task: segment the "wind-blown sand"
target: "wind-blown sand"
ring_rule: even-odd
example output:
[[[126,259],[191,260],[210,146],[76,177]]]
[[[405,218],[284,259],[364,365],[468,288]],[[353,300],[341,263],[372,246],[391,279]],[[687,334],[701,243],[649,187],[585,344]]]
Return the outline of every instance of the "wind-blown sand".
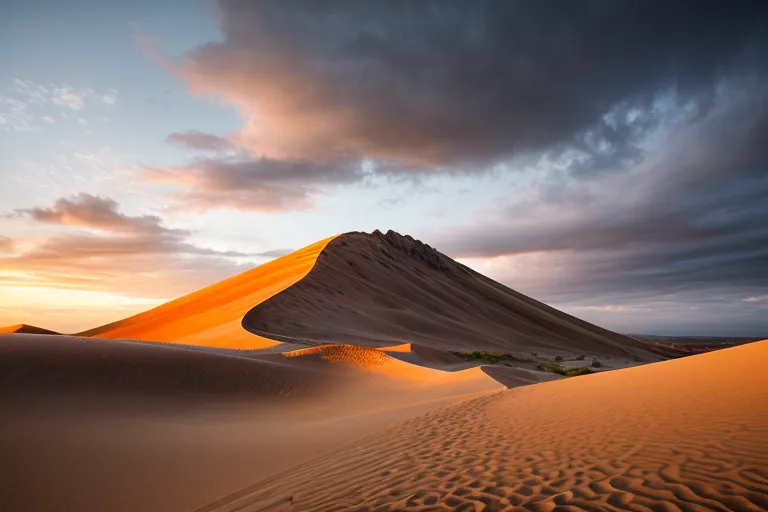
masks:
[[[80,333],[81,336],[132,339],[214,347],[245,349],[257,349],[276,345],[276,341],[246,332],[241,325],[242,318],[251,308],[302,279],[312,268],[319,254],[334,237],[333,236],[248,271],[135,316]]]
[[[345,343],[378,347],[409,343],[445,350],[470,350],[531,351],[570,354],[597,354],[638,358],[646,361],[659,360],[640,342],[585,322],[523,295],[471,270],[424,244],[409,237],[390,232],[386,234],[346,233],[330,241],[306,277],[285,290],[258,304],[245,315],[243,326],[258,335],[286,342],[323,343]]]
[[[608,510],[735,510],[768,511],[768,374],[764,368],[768,355],[767,341],[672,361],[536,385],[492,394],[423,415],[384,432],[361,440],[201,508],[200,512],[275,510],[357,510],[499,510],[516,509],[549,511]]]

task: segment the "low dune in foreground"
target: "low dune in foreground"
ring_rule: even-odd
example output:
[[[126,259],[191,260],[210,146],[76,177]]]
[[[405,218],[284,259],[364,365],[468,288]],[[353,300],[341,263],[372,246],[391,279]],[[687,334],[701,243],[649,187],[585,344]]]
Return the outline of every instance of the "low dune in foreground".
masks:
[[[403,362],[373,348],[333,345],[305,348],[278,353],[260,352],[241,357],[162,344],[74,337],[8,334],[0,336],[0,397],[4,416],[0,426],[0,450],[6,463],[0,471],[3,510],[166,512],[192,510],[260,480],[404,420],[453,403],[506,389],[479,367],[447,372]]]
[[[768,375],[764,368],[768,355],[768,340],[687,358],[494,393],[420,416],[382,433],[355,442],[327,456],[296,467],[200,509],[204,512],[275,510],[307,511],[356,510],[514,510],[569,511],[592,510],[723,510],[768,511]]]

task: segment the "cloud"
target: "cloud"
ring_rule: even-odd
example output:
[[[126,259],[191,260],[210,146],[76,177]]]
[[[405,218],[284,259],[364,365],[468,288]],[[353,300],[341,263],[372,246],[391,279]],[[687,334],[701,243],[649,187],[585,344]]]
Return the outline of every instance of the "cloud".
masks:
[[[137,169],[137,176],[147,182],[181,188],[172,197],[179,209],[200,212],[218,208],[230,208],[244,211],[273,212],[308,209],[312,207],[314,197],[323,193],[326,187],[353,183],[362,180],[367,173],[365,163],[355,160],[321,163],[304,160],[281,160],[264,157],[253,159],[211,159],[205,158],[181,167],[158,167],[144,166]]]
[[[154,51],[157,59],[189,83],[192,91],[211,96],[238,107],[249,119],[238,140],[257,154],[275,157],[330,158],[340,155],[359,155],[427,167],[484,162],[544,148],[567,140],[595,124],[613,106],[628,100],[648,105],[650,92],[673,86],[683,97],[695,96],[718,81],[725,73],[737,73],[768,58],[764,33],[767,6],[757,2],[724,6],[714,3],[640,1],[627,5],[601,1],[551,3],[534,1],[508,2],[480,1],[368,2],[248,2],[223,0],[219,5],[223,41],[204,44],[175,62]]]
[[[258,256],[268,258],[278,258],[287,254],[294,252],[295,249],[274,249],[255,254]]]
[[[479,211],[471,223],[435,231],[430,239],[442,250],[475,263],[489,262],[491,273],[508,284],[563,307],[599,312],[604,304],[624,304],[638,310],[655,303],[654,315],[645,315],[646,326],[665,316],[660,311],[684,310],[677,319],[678,324],[702,325],[709,318],[731,318],[733,323],[711,329],[729,328],[757,334],[768,329],[764,315],[748,314],[743,305],[768,288],[768,191],[768,149],[763,142],[768,136],[768,110],[764,105],[764,82],[740,89],[726,87],[705,107],[687,103],[677,104],[668,97],[669,108],[634,142],[646,148],[624,161],[609,161],[610,172],[599,171],[585,172],[590,166],[574,165],[572,154],[559,148],[520,172],[533,183],[517,196],[499,201]],[[665,325],[672,329],[674,320],[667,318]]]
[[[39,129],[43,125],[39,123],[52,124],[56,123],[50,106],[82,113],[93,100],[101,100],[106,104],[113,104],[118,100],[117,91],[111,88],[103,95],[99,95],[91,88],[80,89],[66,85],[48,84],[44,85],[16,78],[11,84],[0,93],[0,125],[9,131],[21,132]],[[79,117],[78,122],[84,126],[88,124],[84,118]],[[68,118],[65,112],[58,112],[61,117]]]
[[[168,298],[185,293],[246,269],[249,265],[237,262],[242,259],[263,256],[228,250],[218,250],[197,245],[189,240],[192,234],[188,231],[164,226],[160,218],[153,215],[132,216],[122,213],[116,200],[85,194],[80,194],[69,198],[61,198],[49,207],[18,210],[15,215],[38,223],[71,226],[73,231],[63,232],[35,244],[30,248],[12,256],[0,257],[0,285],[107,291],[135,297],[155,297]]]
[[[81,193],[70,198],[59,198],[50,208],[37,208],[16,210],[17,214],[25,215],[39,222],[75,226],[117,233],[142,234],[153,235],[165,233],[172,234],[188,234],[161,226],[161,219],[156,216],[128,216],[118,211],[119,205],[115,200],[92,195],[85,193]]]
[[[14,250],[15,244],[13,240],[7,237],[0,236],[0,252],[10,253]]]
[[[218,151],[226,151],[234,148],[232,142],[227,139],[214,135],[193,130],[180,133],[172,133],[166,137],[166,142],[179,147],[190,149]]]
[[[68,86],[63,86],[61,87],[54,87],[50,99],[51,102],[59,106],[68,108],[74,111],[78,111],[84,108],[87,100],[93,97],[96,93],[91,89],[77,90]]]
[[[109,88],[107,93],[101,96],[103,102],[108,105],[113,105],[117,103],[118,99],[118,91],[113,88]]]

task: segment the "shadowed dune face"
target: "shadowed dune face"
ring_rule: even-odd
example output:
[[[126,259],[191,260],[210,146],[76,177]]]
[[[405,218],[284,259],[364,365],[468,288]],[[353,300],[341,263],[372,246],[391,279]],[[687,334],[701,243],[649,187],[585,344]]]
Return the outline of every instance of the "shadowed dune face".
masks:
[[[50,330],[42,328],[35,326],[24,324],[19,324],[5,327],[0,327],[0,334],[7,333],[30,334],[38,334],[57,335],[61,333]]]
[[[529,298],[475,272],[410,237],[391,232],[384,235],[349,232],[330,241],[306,277],[248,311],[243,320],[244,327],[258,335],[287,342],[322,343],[344,343],[378,347],[410,342],[438,349],[483,349],[509,351],[553,351],[638,357],[644,360],[654,359],[639,342],[580,320]]]
[[[243,510],[258,506],[268,510],[505,510],[517,507],[528,510],[734,510],[759,511],[768,509],[768,374],[764,370],[768,348],[768,341],[656,364],[531,386],[482,397],[412,419],[386,432],[356,442],[332,454],[259,483],[203,508],[199,512]]]
[[[135,316],[81,333],[82,336],[130,339],[237,349],[258,349],[276,345],[276,341],[246,332],[241,325],[242,317],[256,305],[287,288],[302,279],[312,268],[319,254],[334,237],[326,239],[228,279]]]
[[[0,334],[0,398],[4,415],[0,428],[0,451],[7,463],[0,466],[3,511],[44,510],[54,512],[112,511],[116,512],[192,510],[262,479],[412,417],[463,400],[501,391],[505,387],[477,368],[453,373],[412,366],[371,348],[342,346],[309,347],[284,353],[267,352],[237,356],[167,345],[119,340],[19,334]]]

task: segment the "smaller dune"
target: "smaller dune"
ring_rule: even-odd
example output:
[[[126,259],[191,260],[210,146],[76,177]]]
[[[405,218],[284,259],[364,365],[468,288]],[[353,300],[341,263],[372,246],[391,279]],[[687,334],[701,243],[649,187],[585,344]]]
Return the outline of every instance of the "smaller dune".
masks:
[[[398,359],[414,364],[431,367],[454,367],[460,365],[467,366],[465,361],[449,353],[428,347],[411,343],[397,345],[377,348],[379,350],[388,354]]]
[[[31,325],[23,324],[11,325],[13,326],[0,327],[0,334],[36,334],[59,335],[60,333],[54,331]]]

